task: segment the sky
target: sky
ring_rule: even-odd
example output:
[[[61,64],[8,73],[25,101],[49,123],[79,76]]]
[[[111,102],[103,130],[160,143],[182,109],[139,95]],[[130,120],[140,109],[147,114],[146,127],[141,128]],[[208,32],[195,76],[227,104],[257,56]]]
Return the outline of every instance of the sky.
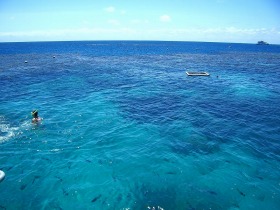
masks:
[[[25,0],[0,0],[0,42],[45,41],[95,40],[149,40],[182,41],[225,42],[238,43],[255,43],[262,40],[272,44],[280,44],[280,0]]]

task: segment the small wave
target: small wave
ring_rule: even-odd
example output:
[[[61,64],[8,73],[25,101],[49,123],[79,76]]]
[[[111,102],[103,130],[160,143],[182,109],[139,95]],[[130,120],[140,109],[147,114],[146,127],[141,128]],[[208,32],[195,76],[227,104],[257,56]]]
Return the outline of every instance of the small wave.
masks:
[[[27,120],[21,123],[23,124],[20,125],[20,129],[23,130],[27,130],[31,128],[32,126],[31,121],[29,120]]]
[[[50,150],[52,152],[58,152],[64,150],[62,149],[56,149],[58,148]]]
[[[25,121],[18,126],[13,126],[8,123],[7,120],[4,119],[4,117],[0,116],[0,144],[4,142],[8,141],[17,135],[22,133],[24,129],[25,130],[28,130],[31,126],[31,125],[30,121]]]
[[[12,127],[8,124],[2,123],[0,120],[0,143],[2,143],[9,140],[16,135],[16,132],[20,129],[17,127]]]

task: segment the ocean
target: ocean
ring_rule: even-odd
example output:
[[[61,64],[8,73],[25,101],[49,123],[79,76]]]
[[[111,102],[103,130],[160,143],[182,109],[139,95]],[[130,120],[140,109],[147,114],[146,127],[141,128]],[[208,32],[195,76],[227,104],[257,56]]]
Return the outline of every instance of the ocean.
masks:
[[[188,210],[249,209],[260,210],[265,209],[276,210],[280,208],[280,45],[270,45],[186,42],[124,41],[82,41],[78,42],[56,42],[0,43],[0,168],[7,175],[0,185],[0,209],[121,209]],[[210,73],[210,77],[191,77],[186,75],[186,71],[205,71]],[[38,108],[42,123],[31,123],[31,112]]]

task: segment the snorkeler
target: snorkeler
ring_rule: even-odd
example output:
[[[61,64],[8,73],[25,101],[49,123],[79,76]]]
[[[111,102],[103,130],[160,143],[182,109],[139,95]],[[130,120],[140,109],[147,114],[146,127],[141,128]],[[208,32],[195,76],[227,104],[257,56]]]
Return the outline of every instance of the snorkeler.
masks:
[[[38,114],[38,110],[33,110],[31,113],[31,114],[33,117],[32,121],[33,123],[38,122],[42,120],[43,119],[39,117]]]

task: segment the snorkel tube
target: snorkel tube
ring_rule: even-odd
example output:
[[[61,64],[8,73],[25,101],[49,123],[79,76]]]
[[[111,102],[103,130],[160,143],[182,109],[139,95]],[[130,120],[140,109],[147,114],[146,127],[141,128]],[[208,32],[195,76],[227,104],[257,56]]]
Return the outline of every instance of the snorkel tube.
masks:
[[[31,113],[31,114],[34,118],[38,118],[38,110],[33,110]]]

